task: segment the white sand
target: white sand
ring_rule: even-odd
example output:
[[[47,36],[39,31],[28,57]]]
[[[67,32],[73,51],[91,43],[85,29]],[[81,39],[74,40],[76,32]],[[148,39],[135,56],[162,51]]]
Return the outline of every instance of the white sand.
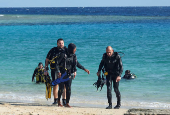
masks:
[[[62,107],[47,105],[40,104],[34,103],[23,103],[5,102],[0,102],[0,115],[157,115],[159,114],[164,115],[164,114],[168,115],[168,114],[170,115],[170,110],[168,109],[128,109],[130,110],[122,108],[118,109],[110,109],[108,110],[104,108],[99,108],[81,107],[74,107],[70,108]]]

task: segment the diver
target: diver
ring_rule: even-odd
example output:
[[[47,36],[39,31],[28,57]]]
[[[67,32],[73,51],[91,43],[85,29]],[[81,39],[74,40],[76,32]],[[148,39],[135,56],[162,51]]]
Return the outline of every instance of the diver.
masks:
[[[71,89],[72,79],[74,79],[76,75],[76,70],[77,72],[76,66],[81,69],[82,69],[89,74],[90,72],[90,71],[84,68],[77,60],[76,53],[75,55],[76,49],[76,45],[72,43],[71,42],[68,46],[68,49],[67,54],[61,54],[61,56],[59,60],[59,65],[61,65],[60,67],[62,67],[62,70],[61,68],[57,70],[60,70],[61,75],[64,75],[62,74],[67,73],[65,77],[65,79],[70,78],[68,81],[63,82],[59,84],[58,100],[58,106],[61,107],[62,107],[60,100],[61,96],[62,92],[63,94],[64,85],[66,88],[66,103],[65,107],[69,107],[70,108],[71,106],[69,104],[71,93]],[[58,68],[59,68],[59,67],[55,67]]]
[[[42,63],[41,62],[37,65],[39,66],[34,70],[34,72],[32,76],[32,83],[34,80],[35,75],[36,77],[36,83],[40,83],[40,82],[44,83],[44,68]]]
[[[48,53],[46,57],[45,66],[44,76],[45,75],[49,74],[48,73],[48,64],[50,64],[51,73],[52,81],[56,80],[58,77],[59,76],[61,76],[57,69],[55,68],[58,63],[59,62],[55,61],[59,56],[60,58],[60,53],[65,53],[67,49],[64,45],[64,40],[61,38],[60,37],[57,41],[57,47],[53,47]],[[54,86],[53,89],[54,101],[53,105],[57,105],[58,99],[58,85]],[[65,93],[63,93],[63,101],[64,103],[66,96],[65,98]]]
[[[100,77],[101,71],[104,65],[104,68],[107,73],[108,71],[108,75],[106,75],[106,77],[107,83],[106,81],[107,89],[107,95],[109,106],[105,108],[107,109],[112,109],[112,83],[113,81],[113,86],[117,99],[117,105],[113,108],[115,109],[119,109],[121,105],[121,95],[118,88],[119,86],[119,81],[121,80],[121,76],[123,69],[123,67],[120,55],[116,52],[114,52],[113,48],[110,46],[109,45],[106,49],[106,53],[104,53],[101,61],[99,67],[97,74],[98,77],[99,75]]]
[[[47,75],[48,71],[48,64],[50,63],[51,74],[52,78],[52,82],[53,82],[58,79],[60,75],[61,78],[61,74],[60,71],[63,71],[59,69],[62,69],[62,65],[61,65],[58,63],[62,60],[59,59],[62,59],[60,55],[61,54],[66,54],[67,50],[67,49],[64,45],[64,40],[61,38],[57,40],[57,47],[54,47],[48,52],[45,63],[45,68],[44,75]],[[58,87],[59,85],[58,84],[54,86],[53,87],[54,102],[53,105],[57,105],[58,101]],[[66,103],[66,88],[64,88],[64,91],[62,97],[63,105],[67,104]],[[90,73],[89,70],[88,70],[84,68],[79,64],[77,64],[77,68],[78,66],[81,70],[82,69],[87,72]]]
[[[130,79],[134,79],[138,77],[133,73],[130,73],[130,70],[126,70],[125,73],[125,74],[122,78],[130,80]]]

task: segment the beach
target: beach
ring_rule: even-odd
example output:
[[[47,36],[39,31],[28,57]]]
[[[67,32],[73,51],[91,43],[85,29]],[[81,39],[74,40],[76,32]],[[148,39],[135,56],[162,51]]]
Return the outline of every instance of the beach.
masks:
[[[77,7],[78,8],[0,8],[0,48],[2,49],[0,52],[0,67],[1,71],[0,76],[0,115],[9,114],[56,114],[56,112],[59,114],[117,114],[118,111],[121,114],[126,114],[128,111],[135,114],[147,112],[153,113],[168,114],[170,107],[170,90],[170,78],[169,74],[170,62],[170,7],[110,7],[106,8],[94,7],[81,8]],[[45,95],[46,88],[44,83],[37,84],[32,81],[32,74],[40,61],[44,64],[47,54],[51,48],[56,47],[58,38],[64,38],[64,44],[67,48],[69,43],[74,43],[77,47],[76,55],[79,63],[91,72],[89,74],[78,68],[76,78],[72,80],[70,104],[73,108],[69,109],[64,107],[62,108],[51,106],[54,99],[53,95],[47,102]],[[121,108],[118,110],[108,110],[104,109],[108,106],[107,91],[107,87],[105,84],[101,91],[101,88],[97,89],[93,84],[97,81],[98,77],[96,74],[98,70],[100,62],[107,46],[112,46],[115,52],[118,52],[121,57],[123,65],[123,72],[121,76],[122,78],[126,70],[129,70],[137,76],[137,78],[132,80],[123,79],[120,81],[119,88],[121,95]],[[117,104],[116,95],[112,86],[112,101],[113,107]]]
[[[117,109],[109,109],[109,110],[104,108],[84,107],[74,106],[71,108],[61,107],[49,105],[40,104],[36,103],[30,103],[6,102],[0,102],[0,115],[57,115],[55,114],[60,115],[151,115],[149,114],[155,115],[170,114],[170,110],[168,109],[138,109],[140,108],[128,109],[123,108]]]
[[[104,108],[98,108],[82,107],[74,106],[71,108],[61,107],[49,105],[44,105],[36,103],[32,104],[28,103],[12,103],[4,102],[6,103],[1,102],[0,105],[0,115],[57,115],[79,115],[83,114],[90,115],[107,114],[118,115],[124,115],[122,114],[126,113],[127,109],[116,109],[107,110]]]

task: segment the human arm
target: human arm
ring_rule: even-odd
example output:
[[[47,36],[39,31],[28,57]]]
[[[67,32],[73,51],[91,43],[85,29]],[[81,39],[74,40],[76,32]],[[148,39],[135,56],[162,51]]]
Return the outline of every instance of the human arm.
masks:
[[[48,65],[50,60],[51,60],[54,49],[53,47],[48,53],[45,60],[45,64],[44,75],[46,76],[48,72]]]
[[[55,66],[55,70],[58,74],[57,73],[59,79],[61,76],[60,67],[58,66],[63,65],[64,70],[66,68],[65,65],[66,61],[65,63],[66,56],[65,53],[61,53],[59,57],[58,55],[58,58],[55,58],[56,65]]]
[[[83,70],[89,74],[90,74],[90,72],[87,68],[86,70],[77,60],[77,66],[78,68]]]
[[[48,70],[49,59],[47,58],[46,57],[45,64],[44,75],[47,76]]]
[[[32,83],[34,80],[34,78],[36,74],[37,69],[35,69],[33,74],[32,77]]]
[[[104,64],[105,54],[103,54],[103,56],[98,69],[97,76],[100,76],[102,68],[103,68]]]
[[[122,61],[120,56],[118,56],[117,66],[117,70],[116,74],[117,72],[117,77],[116,82],[119,82],[121,79],[121,75],[123,71],[123,66]]]
[[[76,74],[77,76],[76,70],[77,72],[76,66],[77,68],[77,61],[78,63],[76,55],[74,54],[72,67],[71,72],[72,73],[73,73],[75,79]]]

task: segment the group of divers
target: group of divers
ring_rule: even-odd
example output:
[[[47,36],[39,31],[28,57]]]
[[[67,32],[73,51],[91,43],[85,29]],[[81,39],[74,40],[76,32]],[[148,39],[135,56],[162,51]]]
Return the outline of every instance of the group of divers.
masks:
[[[32,76],[32,82],[35,81],[34,76],[36,79],[36,83],[45,83],[46,87],[46,98],[47,100],[51,98],[51,92],[53,87],[54,102],[53,105],[57,105],[60,107],[64,106],[67,107],[72,108],[69,104],[69,102],[71,94],[71,87],[72,79],[74,79],[75,78],[77,69],[75,68],[77,67],[83,70],[89,74],[91,74],[89,70],[84,68],[77,60],[76,53],[75,55],[76,49],[76,45],[72,43],[69,44],[67,49],[64,45],[64,40],[61,38],[57,40],[57,47],[53,47],[48,53],[45,62],[45,67],[41,61],[38,65],[38,67],[36,67]],[[107,95],[109,106],[105,108],[108,109],[112,109],[112,96],[111,92],[112,86],[112,81],[113,83],[113,87],[116,94],[117,100],[117,105],[113,108],[115,109],[119,109],[121,105],[120,102],[120,93],[118,88],[119,84],[119,79],[117,82],[117,77],[114,81],[114,76],[120,77],[123,70],[120,54],[119,56],[118,52],[114,52],[114,51],[110,45],[106,49],[106,53],[104,53],[102,59],[100,63],[99,68],[97,73],[98,79],[93,85],[98,88],[100,87],[102,91],[102,88],[106,83],[107,87]],[[135,74],[130,72],[130,70],[125,70],[125,75],[121,78],[129,80],[137,78]],[[50,64],[51,74],[51,78],[48,71],[49,69],[48,65]],[[62,94],[62,104],[61,104],[60,100]],[[109,71],[112,70],[114,71]]]

